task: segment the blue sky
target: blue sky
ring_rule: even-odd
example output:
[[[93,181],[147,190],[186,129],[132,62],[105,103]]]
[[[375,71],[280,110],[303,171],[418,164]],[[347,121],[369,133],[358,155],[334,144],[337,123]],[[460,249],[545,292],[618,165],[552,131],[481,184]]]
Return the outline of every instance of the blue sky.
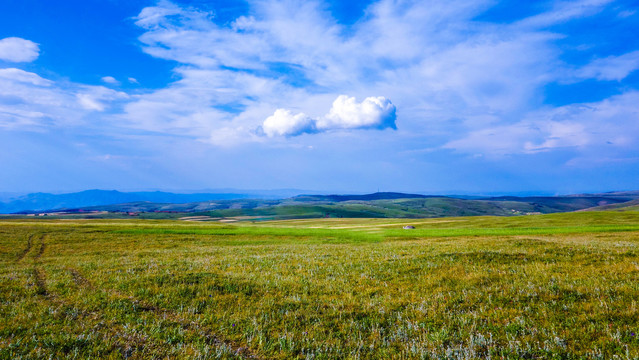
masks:
[[[95,188],[127,190],[269,189],[286,188],[342,192],[405,191],[428,193],[507,193],[526,192],[550,194],[639,189],[639,3],[635,1],[595,0],[521,2],[484,0],[439,1],[204,1],[86,0],[82,1],[4,0],[0,8],[0,192],[71,191]]]

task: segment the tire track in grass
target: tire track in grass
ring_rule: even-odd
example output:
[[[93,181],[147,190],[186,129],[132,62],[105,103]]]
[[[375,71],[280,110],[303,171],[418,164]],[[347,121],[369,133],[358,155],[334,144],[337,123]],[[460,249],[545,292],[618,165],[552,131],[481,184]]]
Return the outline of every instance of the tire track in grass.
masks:
[[[166,319],[179,326],[184,330],[201,334],[207,343],[218,348],[226,348],[231,353],[240,358],[260,360],[260,358],[247,347],[241,346],[219,335],[213,330],[194,321],[186,319],[182,314],[168,309],[163,309],[131,296],[127,296],[115,290],[104,289],[97,287],[76,268],[66,268],[77,286],[94,291],[102,291],[115,300],[122,300],[131,302],[134,308],[140,311],[152,313],[154,317]],[[77,314],[82,318],[95,317],[105,319],[111,329],[123,328],[123,325],[105,318],[103,313],[99,311],[92,311],[80,310],[75,304],[62,299],[48,289],[46,283],[46,272],[41,265],[41,259],[47,249],[46,236],[42,234],[37,252],[33,257],[33,273],[36,284],[36,294],[43,297],[49,302],[61,307],[69,307],[79,310]],[[116,340],[116,348],[124,358],[132,356],[134,352],[144,350],[147,340],[140,336],[132,338],[130,333],[128,337]],[[23,257],[36,245],[33,236],[28,243],[29,246]]]
[[[75,309],[75,316],[86,319],[102,319],[104,324],[115,333],[114,350],[120,353],[125,358],[132,356],[135,352],[141,351],[149,345],[147,338],[139,335],[129,334],[123,337],[117,334],[124,332],[124,326],[111,319],[106,319],[104,313],[100,311],[83,310],[74,303],[61,298],[47,287],[47,274],[42,265],[42,258],[47,249],[47,234],[30,234],[27,239],[27,247],[16,257],[15,262],[22,262],[29,253],[36,251],[32,256],[32,273],[35,283],[35,295],[41,297],[48,303],[61,308],[63,307]],[[131,296],[127,296],[115,290],[102,289],[97,287],[77,269],[69,267],[67,270],[78,287],[93,291],[102,291],[114,300],[130,301],[134,308],[140,311],[150,313],[158,319],[165,319],[187,331],[198,334],[203,337],[206,343],[217,348],[225,348],[230,353],[240,358],[260,360],[261,358],[252,352],[248,347],[239,345],[219,335],[212,329],[196,322],[185,318],[183,314],[167,309],[161,308]]]
[[[123,294],[116,290],[111,290],[95,287],[78,269],[72,268],[67,268],[76,284],[81,287],[104,292],[110,297],[119,300],[129,301],[133,304],[134,308],[144,312],[152,313],[155,317],[165,319],[179,326],[186,331],[199,332],[202,334],[208,344],[220,348],[228,348],[232,354],[241,358],[259,360],[262,359],[252,352],[248,347],[240,346],[233,342],[218,335],[210,327],[203,326],[194,321],[186,319],[183,315],[172,310],[161,308],[134,297]],[[127,348],[126,353],[131,350]]]
[[[77,269],[73,268],[67,268],[67,270],[70,274],[72,276],[73,280],[77,286],[93,290],[95,287],[91,282],[91,281],[84,277]]]
[[[40,238],[40,247],[34,258],[34,261],[39,261],[39,260],[42,256],[44,253],[46,249],[46,244],[45,239],[46,235],[42,235]]]
[[[73,320],[84,319],[88,323],[101,319],[101,321],[97,324],[111,330],[113,334],[106,334],[112,339],[113,343],[111,351],[120,353],[123,358],[129,358],[135,351],[144,349],[148,343],[148,339],[137,334],[127,334],[123,325],[105,317],[103,313],[96,311],[91,311],[83,310],[74,303],[66,300],[54,292],[47,287],[47,274],[42,265],[42,258],[47,249],[47,234],[30,234],[27,239],[27,247],[15,258],[16,263],[23,261],[30,253],[31,265],[31,272],[35,285],[35,296],[43,300],[44,303],[51,305],[63,310],[61,315]],[[77,283],[80,283],[87,287],[93,286],[88,279],[81,276],[79,272],[72,270],[72,276]],[[64,309],[74,309],[69,312]],[[122,336],[119,334],[126,334]]]
[[[40,242],[40,246],[37,252],[33,258],[33,274],[35,279],[36,285],[36,294],[43,296],[48,298],[51,297],[50,293],[47,288],[46,283],[46,275],[45,271],[41,268],[40,264],[40,260],[46,249],[45,239],[45,235],[40,235],[39,238]],[[32,242],[30,237],[28,244],[30,249],[33,245]]]
[[[36,285],[36,294],[45,297],[50,297],[50,294],[47,288],[46,283],[46,276],[43,270],[39,268],[34,266],[33,270],[33,274],[35,279]]]
[[[45,238],[47,237],[43,234],[40,238],[40,246],[37,253],[33,257],[33,275],[35,279],[36,294],[42,297],[49,303],[61,308],[70,308],[76,310],[74,317],[93,320],[102,319],[100,323],[110,330],[118,329],[112,337],[114,340],[112,350],[119,352],[123,358],[127,358],[131,356],[134,351],[144,349],[148,342],[146,338],[136,334],[126,334],[126,336],[119,336],[120,333],[124,333],[124,326],[110,319],[105,318],[103,313],[98,311],[89,311],[81,309],[74,303],[61,298],[49,290],[46,284],[46,272],[41,265],[41,259],[47,248]],[[79,285],[94,290],[93,284],[75,269],[69,269],[73,279]],[[65,314],[64,316],[70,316]]]
[[[27,245],[25,249],[20,253],[18,255],[16,259],[15,260],[16,263],[22,261],[26,256],[28,254],[32,247],[32,240],[35,234],[32,233],[31,235],[30,233],[27,239]]]

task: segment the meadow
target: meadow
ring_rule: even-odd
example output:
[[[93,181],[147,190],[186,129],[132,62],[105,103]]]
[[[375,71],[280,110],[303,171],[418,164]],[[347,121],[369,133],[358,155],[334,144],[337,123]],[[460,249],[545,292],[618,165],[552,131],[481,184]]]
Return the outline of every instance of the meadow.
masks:
[[[604,211],[508,217],[471,217],[428,219],[306,219],[279,221],[222,223],[157,220],[0,220],[0,359],[98,358],[119,359],[181,358],[198,359],[539,359],[639,359],[639,211]],[[413,225],[415,230],[403,230],[403,225]]]

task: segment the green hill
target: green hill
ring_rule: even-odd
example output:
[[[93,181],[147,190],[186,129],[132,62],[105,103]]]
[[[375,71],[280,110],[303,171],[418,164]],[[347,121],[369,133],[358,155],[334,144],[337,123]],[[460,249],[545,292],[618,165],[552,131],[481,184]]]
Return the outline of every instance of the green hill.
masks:
[[[459,216],[509,216],[568,212],[592,209],[598,210],[636,209],[639,204],[635,192],[547,197],[498,197],[474,199],[386,192],[363,195],[304,195],[283,199],[223,199],[184,203],[139,201],[110,205],[104,205],[47,211],[43,212],[49,216],[77,218],[117,218],[134,216],[149,219],[172,219],[187,218],[191,220],[220,220],[224,218],[235,218],[235,220],[275,220],[301,218],[429,218]],[[22,214],[33,216],[37,214],[26,212]]]

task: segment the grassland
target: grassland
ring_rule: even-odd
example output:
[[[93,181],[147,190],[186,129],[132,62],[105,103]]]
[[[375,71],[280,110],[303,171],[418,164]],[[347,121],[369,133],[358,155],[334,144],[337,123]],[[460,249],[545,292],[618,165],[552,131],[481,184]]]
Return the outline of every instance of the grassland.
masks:
[[[63,358],[125,358],[382,359],[469,359],[474,358],[639,359],[639,211],[620,212],[589,212],[517,217],[479,217],[428,219],[312,219],[230,224],[137,220],[0,220],[0,359]],[[416,230],[402,230],[409,223]]]

